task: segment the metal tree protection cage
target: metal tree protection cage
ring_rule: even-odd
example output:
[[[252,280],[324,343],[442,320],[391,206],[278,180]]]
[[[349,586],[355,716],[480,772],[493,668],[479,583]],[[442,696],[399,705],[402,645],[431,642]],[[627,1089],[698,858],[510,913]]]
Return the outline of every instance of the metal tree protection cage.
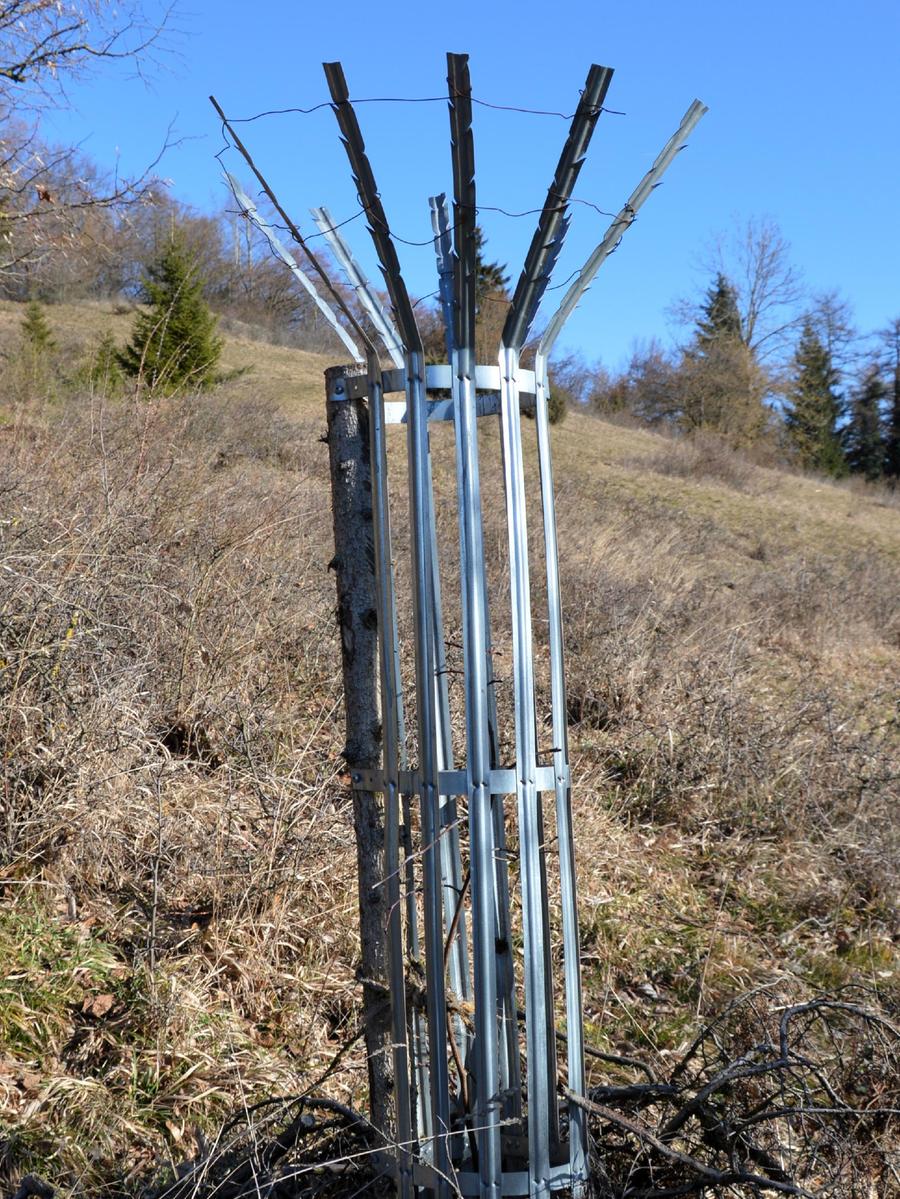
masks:
[[[696,100],[572,283],[539,337],[533,369],[522,369],[521,357],[567,231],[569,202],[611,80],[611,69],[591,66],[502,328],[497,365],[475,363],[477,232],[471,89],[467,55],[448,54],[448,87],[453,179],[452,212],[444,195],[431,198],[432,222],[449,363],[426,366],[422,341],[341,65],[325,64],[332,104],[392,305],[387,314],[324,207],[312,211],[393,366],[383,371],[376,344],[328,281],[294,226],[291,230],[352,326],[352,337],[230,176],[237,200],[332,323],[362,368],[337,380],[331,399],[368,398],[370,430],[372,512],[382,704],[382,769],[354,772],[353,786],[383,795],[385,827],[384,879],[389,913],[386,934],[394,1073],[392,1153],[400,1196],[545,1197],[555,1190],[584,1195],[588,1176],[583,1033],[562,629],[548,406],[548,359],[563,325],[705,111]],[[499,728],[487,582],[477,421],[499,416],[510,595],[512,729]],[[466,756],[454,759],[429,424],[451,421],[455,448]],[[405,424],[408,467],[414,661],[414,736],[405,731],[390,502],[387,424]],[[536,689],[522,410],[533,412],[541,514],[549,664],[549,712],[539,711]],[[566,1092],[559,1098],[557,1039],[566,1041]],[[551,728],[552,749],[542,757],[538,752],[538,718]],[[514,762],[499,758],[506,731],[512,734]],[[558,929],[551,925],[551,895],[558,895]]]

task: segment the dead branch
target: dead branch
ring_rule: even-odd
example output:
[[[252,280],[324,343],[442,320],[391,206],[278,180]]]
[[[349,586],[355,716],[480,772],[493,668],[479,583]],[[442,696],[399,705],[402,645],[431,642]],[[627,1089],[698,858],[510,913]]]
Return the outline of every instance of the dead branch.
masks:
[[[821,996],[785,1007],[771,1005],[766,988],[738,997],[704,1027],[663,1081],[594,1087],[586,1100],[564,1088],[564,1094],[593,1117],[596,1150],[614,1199],[665,1199],[734,1187],[800,1196],[868,1197],[872,1179],[894,1171],[897,1155],[888,1132],[900,1114],[898,1067],[900,1032],[878,1009],[837,996]],[[862,1104],[856,1098],[864,1085],[867,1096]]]

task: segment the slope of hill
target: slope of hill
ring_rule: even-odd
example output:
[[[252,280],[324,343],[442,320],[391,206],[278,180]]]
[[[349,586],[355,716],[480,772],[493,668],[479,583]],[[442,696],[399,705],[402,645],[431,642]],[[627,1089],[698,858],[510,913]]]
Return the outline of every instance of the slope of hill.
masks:
[[[329,1094],[354,1102],[365,1082],[357,1044],[332,1059],[357,1027],[354,859],[348,794],[342,776],[342,735],[322,377],[328,358],[229,337],[224,366],[249,371],[205,395],[150,401],[88,394],[63,378],[104,328],[123,341],[130,318],[101,305],[49,309],[60,360],[48,397],[24,393],[15,348],[19,307],[0,304],[5,399],[0,397],[0,707],[4,767],[0,822],[0,952],[8,965],[0,987],[0,1173],[10,1183],[34,1169],[66,1192],[134,1193],[207,1146],[228,1113],[273,1095],[301,1095],[326,1075]],[[827,988],[887,1010],[897,1001],[896,915],[900,508],[889,494],[751,466],[711,442],[681,443],[574,413],[553,431],[565,607],[586,998],[591,1044],[601,1051],[646,1057],[663,1076],[705,1022],[738,994],[763,986],[771,1010]],[[483,432],[488,544],[501,664],[508,635],[496,428]],[[880,1125],[830,1194],[889,1195],[896,1140]],[[457,571],[448,428],[433,434],[447,596]],[[395,455],[400,593],[406,582],[402,454]],[[622,1065],[592,1060],[592,1081],[621,1079]],[[458,618],[448,598],[448,639],[458,643]]]

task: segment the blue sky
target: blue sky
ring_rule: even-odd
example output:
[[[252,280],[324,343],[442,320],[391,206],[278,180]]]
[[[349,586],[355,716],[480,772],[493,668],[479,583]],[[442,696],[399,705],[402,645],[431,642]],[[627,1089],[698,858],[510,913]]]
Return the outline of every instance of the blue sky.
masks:
[[[591,61],[616,68],[606,104],[627,114],[602,116],[575,194],[612,212],[618,209],[696,95],[711,109],[567,327],[562,345],[617,366],[635,340],[675,335],[669,311],[673,299],[699,294],[709,281],[698,262],[711,239],[754,216],[776,219],[811,290],[837,288],[852,303],[859,328],[872,331],[900,313],[900,69],[900,0],[789,0],[592,3],[583,0],[372,4],[229,3],[189,0],[175,15],[175,55],[144,84],[123,69],[105,70],[69,89],[70,110],[55,114],[45,133],[62,141],[77,138],[100,162],[135,171],[153,157],[171,120],[183,141],[163,162],[175,194],[204,210],[226,202],[216,158],[223,141],[207,95],[214,93],[230,117],[327,100],[321,63],[341,60],[353,97],[445,95],[446,50],[469,52],[474,96],[499,104],[572,112]],[[360,105],[359,116],[392,230],[416,242],[429,237],[428,195],[451,187],[446,103]],[[327,107],[311,115],[271,116],[240,127],[243,137],[284,203],[306,231],[313,231],[308,206],[324,204],[341,220],[358,209],[333,115]],[[482,204],[518,211],[542,204],[568,124],[558,118],[478,109],[475,114],[478,197]],[[517,275],[537,220],[482,213],[489,254]],[[578,204],[558,271],[560,281],[582,264],[609,220]],[[399,246],[409,291],[421,296],[436,288],[431,249]],[[365,268],[378,275],[362,219],[344,229]],[[225,161],[249,185],[248,173],[234,152]]]

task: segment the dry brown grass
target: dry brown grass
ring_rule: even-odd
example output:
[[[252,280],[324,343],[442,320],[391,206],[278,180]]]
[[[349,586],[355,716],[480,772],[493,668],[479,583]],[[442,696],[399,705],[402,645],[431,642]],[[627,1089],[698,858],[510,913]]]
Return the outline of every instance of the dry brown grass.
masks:
[[[37,1092],[23,1109],[9,1097],[16,1131],[8,1169],[29,1164],[33,1139],[43,1148],[54,1135],[61,1180],[109,1178],[136,1131],[182,1137],[240,1094],[303,1086],[321,1066],[352,1012],[354,868],[343,791],[338,781],[340,737],[327,560],[327,485],[319,458],[306,459],[299,446],[317,446],[317,429],[288,423],[271,407],[219,395],[139,406],[92,401],[14,419],[3,435],[2,661],[4,781],[1,826],[5,919],[29,919],[51,941],[63,975],[84,942],[101,946],[124,974],[114,989],[121,1018],[86,1057],[85,1044],[113,1016],[74,1013],[67,1028],[7,1066],[27,1070]],[[120,1020],[130,1020],[132,986],[158,1014],[138,1050]],[[86,1144],[85,1111],[123,1110],[119,1136],[106,1128],[98,1145]],[[171,1090],[186,1060],[193,1064],[190,1085]],[[134,1077],[154,1076],[141,1084],[121,1078],[128,1061]],[[3,996],[15,1013],[18,981]]]
[[[340,779],[342,735],[328,493],[320,359],[296,351],[230,339],[225,366],[253,370],[206,396],[139,403],[71,393],[5,408],[0,436],[0,725],[2,736],[0,947],[13,963],[0,989],[0,1173],[11,1179],[34,1167],[68,1190],[130,1192],[213,1137],[224,1110],[310,1087],[356,1021],[355,869],[347,793]],[[764,982],[785,996],[862,981],[888,1006],[896,994],[897,734],[899,511],[881,496],[744,464],[574,413],[555,431],[587,1005],[593,1043],[672,1061],[704,1017],[741,989]],[[498,664],[509,660],[499,474],[485,482]],[[55,308],[50,319],[73,346],[126,317],[102,308]],[[455,500],[442,472],[451,451],[443,429],[434,438],[449,596],[455,570]],[[365,1065],[353,1051],[328,1083],[335,1096],[358,1099]],[[399,457],[396,518],[402,594],[406,524]],[[12,347],[19,310],[0,304],[0,345]],[[447,599],[448,635],[458,638],[458,613]],[[496,430],[485,427],[484,454],[496,453]]]

